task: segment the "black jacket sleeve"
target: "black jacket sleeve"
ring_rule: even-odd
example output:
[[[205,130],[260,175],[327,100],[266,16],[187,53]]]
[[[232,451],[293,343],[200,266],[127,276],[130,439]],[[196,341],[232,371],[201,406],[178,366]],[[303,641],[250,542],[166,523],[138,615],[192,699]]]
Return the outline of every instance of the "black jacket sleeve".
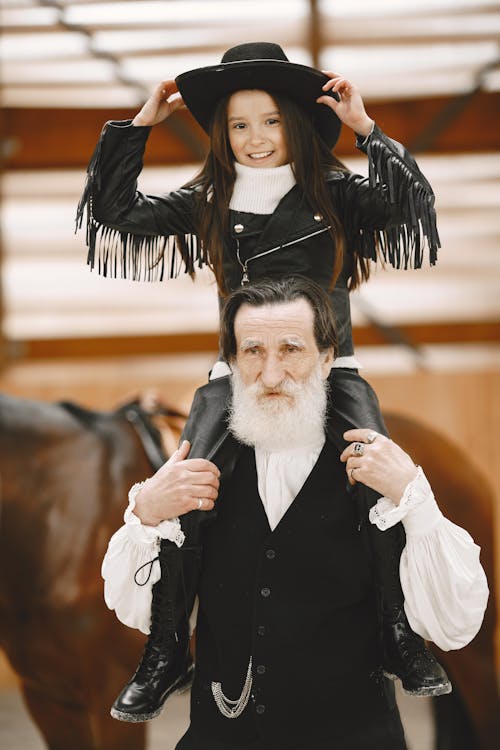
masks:
[[[77,229],[81,227],[86,211],[86,237],[88,249],[88,263],[93,269],[97,262],[99,273],[106,276],[152,281],[175,277],[183,270],[190,273],[203,264],[194,219],[194,190],[182,189],[164,195],[152,196],[137,191],[137,180],[143,166],[143,154],[151,128],[131,126],[130,121],[118,122],[106,122],[88,167],[86,184],[77,211]]]
[[[365,139],[358,138],[357,147],[368,155],[369,173],[368,179],[354,174],[346,174],[342,211],[347,243],[353,255],[376,260],[381,253],[384,260],[397,268],[421,267],[426,247],[429,253],[429,260],[432,265],[436,262],[438,249],[440,245],[436,222],[434,203],[434,194],[430,185],[410,153],[399,143],[388,137],[375,125],[373,132]]]

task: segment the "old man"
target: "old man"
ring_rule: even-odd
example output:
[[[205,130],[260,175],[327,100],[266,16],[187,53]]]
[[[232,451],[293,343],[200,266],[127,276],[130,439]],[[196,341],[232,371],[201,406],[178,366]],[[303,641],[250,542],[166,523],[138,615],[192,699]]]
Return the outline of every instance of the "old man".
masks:
[[[375,590],[370,561],[351,488],[362,482],[384,496],[370,514],[370,520],[383,530],[402,520],[408,537],[400,566],[407,613],[413,630],[444,648],[460,648],[472,639],[481,625],[488,591],[477,548],[470,536],[442,516],[423,472],[395,442],[366,428],[345,433],[349,445],[340,455],[325,429],[328,399],[327,380],[335,350],[334,323],[328,298],[313,282],[297,278],[261,283],[238,290],[228,299],[222,314],[221,344],[224,357],[232,366],[232,399],[228,415],[229,432],[233,438],[232,457],[222,475],[214,462],[189,456],[189,444],[185,442],[169,461],[136,492],[126,515],[128,523],[113,537],[104,567],[108,603],[126,623],[144,629],[150,598],[143,607],[136,593],[127,593],[133,571],[153,556],[152,546],[161,535],[182,542],[178,517],[196,508],[211,512],[205,524],[197,622],[196,671],[191,696],[191,724],[176,750],[403,750],[406,746],[391,681],[382,673]]]

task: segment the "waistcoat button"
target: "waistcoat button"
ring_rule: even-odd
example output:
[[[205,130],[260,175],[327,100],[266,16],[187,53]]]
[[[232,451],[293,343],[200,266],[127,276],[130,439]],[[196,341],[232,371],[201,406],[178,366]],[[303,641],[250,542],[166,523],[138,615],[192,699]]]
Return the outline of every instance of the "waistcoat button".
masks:
[[[270,588],[267,587],[263,587],[260,592],[262,596],[262,597],[266,598],[270,596],[271,592]]]
[[[235,225],[234,226],[234,231],[237,233],[241,233],[244,229],[244,225],[243,225],[239,223]]]
[[[319,222],[323,220],[323,216],[319,213],[314,214],[314,217],[313,217],[316,222]]]
[[[256,669],[257,673],[257,674],[262,675],[266,672],[266,667],[263,665],[258,665]]]
[[[263,625],[259,625],[257,628],[257,632],[259,636],[264,636],[266,632],[266,627]]]
[[[265,706],[262,704],[258,704],[255,709],[257,714],[262,715],[265,711]]]
[[[275,550],[271,549],[269,549],[266,551],[266,555],[267,559],[271,560],[275,558],[276,554]]]

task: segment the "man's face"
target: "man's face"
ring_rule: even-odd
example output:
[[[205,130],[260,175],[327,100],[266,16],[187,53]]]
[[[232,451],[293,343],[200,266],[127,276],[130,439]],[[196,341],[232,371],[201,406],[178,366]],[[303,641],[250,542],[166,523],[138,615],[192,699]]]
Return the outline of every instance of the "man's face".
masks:
[[[319,353],[314,334],[314,314],[307,299],[298,299],[293,302],[255,307],[245,304],[241,306],[236,315],[234,325],[237,350],[235,359],[243,384],[247,387],[258,383],[262,388],[262,396],[267,399],[285,399],[289,397],[280,392],[280,387],[284,380],[298,385],[306,382],[318,366],[324,379],[328,376],[332,362],[332,351]]]

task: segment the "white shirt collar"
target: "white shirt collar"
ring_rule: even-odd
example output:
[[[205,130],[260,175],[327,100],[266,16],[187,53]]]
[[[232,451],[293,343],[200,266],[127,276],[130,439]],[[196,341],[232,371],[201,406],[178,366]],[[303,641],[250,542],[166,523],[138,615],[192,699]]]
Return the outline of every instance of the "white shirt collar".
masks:
[[[273,452],[264,451],[256,447],[255,453],[259,494],[267,516],[271,530],[274,530],[298,494],[317,461],[325,442],[325,437],[323,432],[307,445],[288,450]]]

